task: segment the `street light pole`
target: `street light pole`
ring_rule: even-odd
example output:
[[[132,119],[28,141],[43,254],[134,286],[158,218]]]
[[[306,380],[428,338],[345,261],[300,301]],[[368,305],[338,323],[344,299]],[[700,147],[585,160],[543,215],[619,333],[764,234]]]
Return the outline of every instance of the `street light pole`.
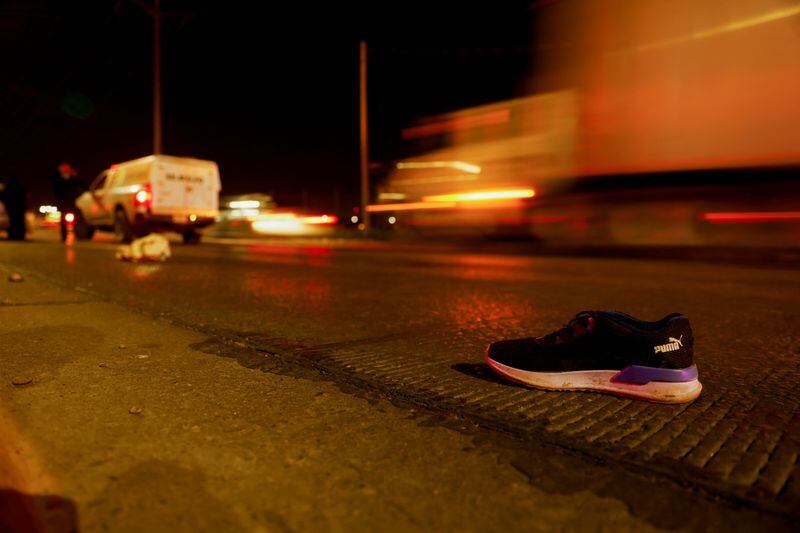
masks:
[[[162,150],[162,101],[161,78],[160,30],[161,13],[160,10],[160,0],[154,0],[153,13],[152,12],[153,20],[153,154],[160,154]]]
[[[369,191],[368,143],[367,94],[367,46],[365,41],[361,41],[359,46],[360,58],[360,167],[361,189],[361,216],[364,234],[368,233],[370,226],[370,220],[367,211],[370,196]]]
[[[153,154],[160,154],[162,150],[162,83],[161,60],[161,17],[181,17],[181,26],[194,15],[194,13],[168,10],[162,13],[160,0],[152,0],[152,6],[145,0],[116,0],[115,10],[119,12],[124,4],[129,3],[137,5],[153,18],[153,60],[152,64],[153,86]]]

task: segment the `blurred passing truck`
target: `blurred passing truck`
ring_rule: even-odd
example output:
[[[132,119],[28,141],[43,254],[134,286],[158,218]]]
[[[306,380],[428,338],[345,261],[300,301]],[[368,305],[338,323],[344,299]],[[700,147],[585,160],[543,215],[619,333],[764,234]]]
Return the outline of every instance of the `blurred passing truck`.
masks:
[[[539,242],[582,246],[633,245],[767,247],[800,247],[800,59],[800,3],[779,0],[638,2],[619,0],[572,0],[568,2],[537,2],[536,94],[425,118],[403,130],[404,151],[378,186],[376,202],[366,208],[375,226],[390,227],[396,234],[532,238]]]
[[[201,237],[198,230],[212,224],[219,213],[219,192],[221,187],[218,166],[212,161],[162,155],[152,155],[146,157],[114,165],[100,174],[85,193],[76,200],[77,211],[74,230],[77,238],[90,239],[96,230],[113,231],[121,242],[127,242],[138,236],[160,231],[174,231],[181,234],[185,243],[198,243]]]

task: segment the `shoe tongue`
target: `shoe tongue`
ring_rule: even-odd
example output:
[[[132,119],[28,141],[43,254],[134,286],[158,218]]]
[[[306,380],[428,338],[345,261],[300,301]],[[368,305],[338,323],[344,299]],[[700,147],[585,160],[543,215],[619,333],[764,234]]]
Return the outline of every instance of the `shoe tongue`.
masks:
[[[570,325],[576,333],[593,332],[596,326],[595,311],[582,311],[576,315],[572,321],[570,321]]]

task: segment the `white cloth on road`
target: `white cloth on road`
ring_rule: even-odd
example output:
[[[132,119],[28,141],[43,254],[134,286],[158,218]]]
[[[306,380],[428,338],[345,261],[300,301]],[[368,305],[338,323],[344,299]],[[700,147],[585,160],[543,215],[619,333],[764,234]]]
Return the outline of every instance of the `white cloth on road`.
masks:
[[[136,262],[143,261],[164,261],[171,257],[171,253],[169,241],[162,234],[153,233],[132,241],[129,245],[121,246],[116,255],[117,259]]]

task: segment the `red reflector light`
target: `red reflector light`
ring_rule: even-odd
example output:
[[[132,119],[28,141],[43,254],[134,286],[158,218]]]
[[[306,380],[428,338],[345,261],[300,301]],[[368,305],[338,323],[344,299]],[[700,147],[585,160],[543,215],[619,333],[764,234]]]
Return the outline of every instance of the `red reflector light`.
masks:
[[[149,184],[146,184],[137,191],[134,196],[134,202],[135,206],[140,207],[150,207],[152,199],[152,196]]]

